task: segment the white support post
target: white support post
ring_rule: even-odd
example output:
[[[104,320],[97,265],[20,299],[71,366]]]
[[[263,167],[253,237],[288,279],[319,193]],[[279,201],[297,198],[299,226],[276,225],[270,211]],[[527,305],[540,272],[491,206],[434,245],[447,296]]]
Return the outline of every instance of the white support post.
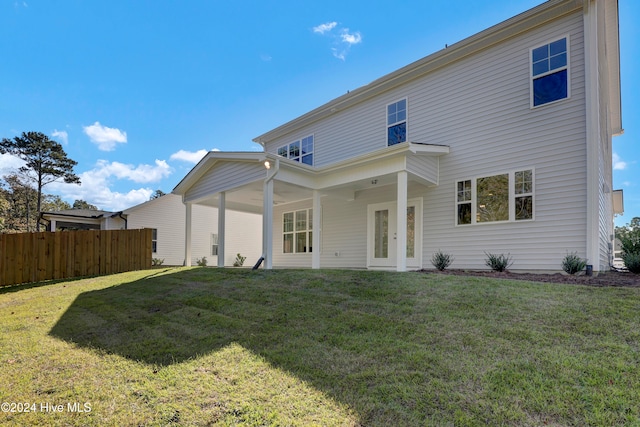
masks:
[[[191,255],[192,233],[192,203],[185,203],[186,210],[185,233],[185,266],[191,266]]]
[[[219,193],[218,214],[218,245],[217,266],[221,268],[225,267],[225,233],[226,199],[226,193],[224,192]]]
[[[321,213],[320,192],[314,189],[313,194],[313,201],[312,210],[313,214],[312,225],[312,240],[311,244],[312,250],[312,269],[320,269],[320,253]]]
[[[406,255],[407,235],[407,171],[400,171],[397,175],[397,231],[396,235],[397,265],[397,271],[402,272],[407,270],[407,259]]]
[[[273,237],[273,179],[265,180],[263,192],[263,242],[264,268],[267,269],[272,269]]]
[[[55,232],[56,230],[56,221],[55,219],[51,219],[50,224],[50,231]]]

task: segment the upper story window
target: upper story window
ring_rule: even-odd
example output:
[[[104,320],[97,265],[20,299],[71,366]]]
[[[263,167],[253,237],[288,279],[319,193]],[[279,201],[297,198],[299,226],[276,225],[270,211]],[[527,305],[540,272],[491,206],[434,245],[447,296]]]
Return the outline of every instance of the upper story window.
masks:
[[[407,99],[405,98],[387,106],[387,141],[389,146],[390,146],[407,141]]]
[[[527,169],[518,171],[457,181],[456,186],[456,225],[463,225],[505,221],[533,220],[534,195],[533,169]]]
[[[309,165],[313,165],[314,141],[313,135],[311,135],[301,139],[280,147],[277,150],[277,154],[286,158]]]
[[[532,106],[534,107],[564,99],[569,97],[568,58],[568,38],[565,37],[531,50],[531,71],[532,80],[531,84],[532,98]]]

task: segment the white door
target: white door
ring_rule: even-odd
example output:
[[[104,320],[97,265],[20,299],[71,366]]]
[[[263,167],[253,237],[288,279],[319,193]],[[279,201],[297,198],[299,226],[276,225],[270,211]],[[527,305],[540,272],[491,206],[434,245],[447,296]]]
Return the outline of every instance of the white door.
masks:
[[[375,268],[379,267],[386,268],[397,266],[397,205],[395,201],[368,205],[368,237],[367,242],[368,266]],[[407,201],[407,267],[421,268],[422,230],[422,198]]]

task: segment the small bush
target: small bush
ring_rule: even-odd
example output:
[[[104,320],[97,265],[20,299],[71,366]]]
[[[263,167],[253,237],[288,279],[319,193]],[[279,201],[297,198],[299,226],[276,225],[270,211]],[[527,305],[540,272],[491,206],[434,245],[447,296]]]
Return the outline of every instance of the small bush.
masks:
[[[577,252],[570,253],[572,254],[567,253],[567,255],[563,258],[562,265],[563,270],[567,273],[573,275],[585,269],[588,260],[580,258],[577,254]]]
[[[448,267],[450,266],[454,259],[452,255],[444,253],[438,249],[438,252],[434,253],[431,259],[431,263],[436,269],[440,271],[444,271]]]
[[[203,267],[207,266],[207,261],[206,257],[203,256],[201,259],[197,259],[196,261],[197,265]]]
[[[246,259],[246,257],[241,255],[242,254],[238,253],[235,260],[233,264],[234,267],[239,267],[243,266],[244,262]]]
[[[152,258],[152,266],[160,266],[164,263],[164,259],[154,258]]]
[[[494,271],[499,272],[503,272],[507,270],[513,263],[512,259],[508,253],[506,256],[503,254],[498,255],[484,252],[488,259],[485,260],[485,264],[490,267]]]
[[[632,253],[623,252],[621,256],[629,272],[636,274],[640,274],[640,252]]]

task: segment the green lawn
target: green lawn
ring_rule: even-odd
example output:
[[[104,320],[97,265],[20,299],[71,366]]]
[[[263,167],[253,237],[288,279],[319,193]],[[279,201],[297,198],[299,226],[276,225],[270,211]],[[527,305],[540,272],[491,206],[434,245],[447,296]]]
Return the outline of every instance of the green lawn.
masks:
[[[236,269],[166,268],[96,278],[0,289],[0,402],[16,403],[0,414],[1,425],[148,426],[165,425],[278,426],[416,426],[431,425],[588,426],[640,425],[640,288],[601,288],[431,274],[320,270],[253,271]]]

